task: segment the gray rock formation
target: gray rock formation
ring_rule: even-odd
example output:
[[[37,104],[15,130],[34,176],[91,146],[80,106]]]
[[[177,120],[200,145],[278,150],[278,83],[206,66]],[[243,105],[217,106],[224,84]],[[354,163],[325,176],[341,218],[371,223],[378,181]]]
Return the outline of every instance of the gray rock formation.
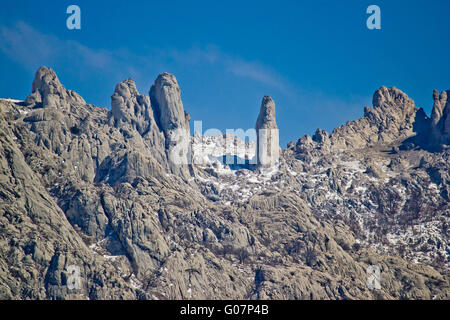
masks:
[[[144,95],[140,95],[136,87],[134,80],[128,79],[116,85],[115,91],[111,98],[111,109],[114,119],[114,126],[119,127],[125,123],[130,124],[135,129],[142,135],[143,135],[149,131],[151,121],[150,114],[151,110],[149,97]]]
[[[257,119],[255,128],[257,133],[257,150],[256,154],[257,158],[257,164],[263,167],[269,167],[275,165],[279,160],[279,134],[275,116],[275,104],[270,96],[264,96],[262,100],[260,111]]]
[[[27,97],[26,102],[29,105],[40,103],[45,107],[51,107],[55,108],[58,107],[63,110],[67,110],[69,104],[75,104],[82,105],[86,104],[82,97],[75,92],[64,88],[60,82],[55,72],[51,69],[43,66],[36,72],[32,87],[32,94]]]
[[[332,145],[338,148],[352,147],[361,148],[378,144],[387,144],[413,136],[413,125],[417,109],[413,101],[404,93],[400,90],[394,87],[388,88],[382,87],[374,93],[373,100],[373,108],[364,108],[364,117],[359,120],[349,122],[344,126],[336,128],[332,133],[330,139]]]
[[[139,95],[133,83],[127,80],[118,85],[112,99],[113,111],[86,104],[63,87],[50,69],[40,69],[32,96],[26,105],[0,99],[0,299],[446,299],[450,299],[448,221],[450,186],[450,149],[433,152],[418,149],[400,150],[398,146],[411,131],[411,102],[395,90],[384,89],[366,118],[348,126],[349,138],[347,146],[340,151],[338,134],[319,131],[312,140],[308,135],[281,152],[278,166],[256,170],[240,169],[204,164],[196,166],[190,181],[175,173],[167,161],[167,149],[178,145],[171,133],[177,128],[188,129],[187,117],[183,110],[176,81],[170,75],[162,75],[151,90],[151,109],[146,97]],[[265,97],[257,128],[275,128],[274,103]],[[366,286],[367,268],[372,264],[381,268],[381,290],[372,290]],[[71,266],[80,266],[82,287],[74,291],[68,286]],[[214,151],[214,144],[224,140],[210,138],[207,147]],[[351,142],[363,141],[352,148]]]
[[[349,121],[344,125],[335,128],[331,134],[323,130],[318,129],[312,139],[322,150],[341,150],[347,148],[355,148],[360,149],[378,146],[392,146],[404,141],[407,148],[416,145],[431,149],[436,149],[440,143],[449,143],[449,138],[446,133],[447,127],[449,105],[446,92],[439,95],[436,89],[433,94],[434,104],[431,119],[427,116],[423,109],[416,107],[413,100],[400,90],[394,87],[388,88],[382,87],[373,94],[373,108],[365,107],[363,117],[354,121]],[[304,148],[304,142],[299,140],[294,148]]]
[[[312,140],[318,143],[325,145],[329,145],[330,143],[330,137],[329,133],[325,130],[318,128],[312,138]]]
[[[448,100],[446,107],[445,111],[444,109],[443,120],[443,132],[447,139],[447,144],[450,144],[450,103]]]
[[[14,121],[20,114],[14,105],[0,102],[0,299],[138,299],[138,292],[120,274],[119,270],[99,255],[91,251],[83,238],[69,221],[62,209],[58,205],[58,198],[51,195],[47,188],[49,179],[56,183],[56,170],[64,170],[64,165],[47,150],[38,146],[29,138],[33,136],[32,132],[19,134],[21,125]],[[79,267],[80,287],[71,288],[67,285],[71,275],[71,266]],[[79,208],[86,211],[86,203],[82,203]],[[102,218],[101,212],[96,212],[97,220]],[[91,231],[86,227],[85,234]],[[9,124],[19,125],[13,128]],[[16,135],[20,135],[20,141]],[[68,179],[74,178],[68,175]]]
[[[448,144],[450,144],[450,101],[447,96],[450,94],[450,90],[442,91],[440,95],[438,90],[433,90],[433,96],[434,104],[432,109],[431,120],[431,130],[434,142]]]
[[[164,132],[165,138],[165,146],[167,151],[169,166],[173,172],[180,172],[183,176],[188,176],[186,167],[188,163],[188,157],[190,140],[189,123],[190,118],[188,113],[184,111],[183,105],[181,99],[181,91],[175,77],[168,73],[162,73],[157,78],[155,82],[150,89],[150,97],[151,101],[159,127]]]
[[[438,90],[436,89],[434,90],[433,91],[433,98],[434,102],[432,110],[431,118],[433,126],[436,126],[440,121],[442,117],[447,101],[447,91],[443,91],[440,95]]]
[[[101,166],[96,177],[97,180],[103,180],[113,184],[116,181],[131,181],[138,176],[142,176],[145,173],[152,175],[156,174],[164,169],[169,169],[165,144],[165,137],[158,125],[148,96],[139,93],[133,80],[129,79],[121,82],[117,85],[114,93],[111,97],[111,111],[109,124],[117,128],[128,143],[142,147],[135,149],[125,148],[127,149],[109,156],[107,160]],[[149,147],[152,151],[142,153]],[[115,171],[110,169],[115,167]]]

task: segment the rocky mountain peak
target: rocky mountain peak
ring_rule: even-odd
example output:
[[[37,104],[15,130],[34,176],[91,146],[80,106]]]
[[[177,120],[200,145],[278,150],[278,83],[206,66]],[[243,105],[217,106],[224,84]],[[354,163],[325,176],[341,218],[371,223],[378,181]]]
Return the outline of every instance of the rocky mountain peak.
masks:
[[[417,109],[413,100],[406,94],[400,90],[394,87],[388,88],[383,86],[374,93],[372,103],[374,108],[365,108],[364,115],[372,124],[381,127],[384,131],[392,129],[397,131],[403,128],[410,127],[414,120],[414,116]]]
[[[43,107],[52,107],[56,108],[58,106],[62,109],[67,109],[71,105],[82,105],[86,104],[83,98],[73,91],[69,90],[66,90],[59,80],[55,72],[50,68],[43,66],[37,70],[32,86],[32,93],[26,99],[25,103],[29,105],[42,104]]]
[[[318,128],[312,138],[313,141],[320,143],[325,143],[329,142],[329,133],[325,130],[321,130],[323,129]]]
[[[152,107],[154,111],[156,122],[163,133],[165,137],[165,144],[169,161],[169,165],[173,173],[181,170],[187,177],[187,171],[184,164],[187,164],[187,157],[190,139],[189,136],[189,114],[185,112],[181,98],[181,91],[177,81],[174,75],[167,73],[162,73],[157,78],[151,87],[149,93]]]
[[[374,107],[364,107],[364,116],[358,120],[348,122],[344,125],[335,128],[331,134],[329,134],[322,130],[317,131],[312,139],[323,148],[328,149],[357,148],[362,148],[382,143],[388,144],[400,139],[405,139],[414,135],[413,127],[416,113],[419,109],[415,107],[414,101],[408,97],[405,93],[394,87],[388,88],[384,86],[375,91],[372,102]]]
[[[431,119],[432,134],[434,139],[441,143],[450,143],[450,100],[448,99],[448,95],[450,92],[450,90],[442,91],[439,95],[439,92],[436,88],[433,92],[433,98],[434,102],[432,110]]]
[[[372,103],[374,108],[381,107],[386,107],[406,109],[410,110],[414,105],[414,101],[406,94],[397,88],[393,87],[388,88],[383,86],[374,93]]]
[[[168,86],[172,87],[178,91],[178,92],[182,92],[181,91],[176,78],[175,75],[171,74],[167,72],[162,72],[164,73],[159,74],[156,80],[155,81],[155,85],[164,86]]]
[[[186,116],[181,99],[181,91],[177,81],[174,75],[167,73],[162,73],[157,78],[151,88],[149,93],[153,109],[154,109],[158,124],[165,133],[167,137],[170,137],[171,132],[179,128],[188,129],[188,124],[186,121]]]
[[[135,81],[131,78],[128,78],[123,81],[118,83],[115,88],[115,93],[117,93],[122,96],[128,98],[139,95],[139,93],[136,87]]]
[[[364,116],[358,120],[350,121],[343,125],[336,128],[329,134],[319,128],[311,139],[317,144],[313,145],[302,140],[290,144],[291,148],[303,152],[316,146],[323,150],[333,150],[347,148],[356,149],[383,145],[402,144],[404,148],[411,148],[415,146],[420,146],[425,149],[434,150],[441,148],[443,144],[450,144],[450,103],[447,97],[450,90],[439,93],[438,89],[433,91],[434,104],[430,120],[423,109],[416,107],[414,102],[407,94],[395,87],[388,88],[383,86],[373,94],[373,107],[364,107]]]
[[[0,299],[296,299],[450,299],[448,221],[450,186],[450,148],[431,152],[419,148],[401,149],[392,147],[416,134],[418,119],[422,119],[429,130],[429,121],[422,109],[412,108],[412,102],[397,89],[383,87],[377,91],[373,108],[366,108],[367,116],[335,129],[331,134],[319,129],[313,138],[305,136],[287,150],[279,151],[274,101],[267,96],[262,99],[260,114],[256,123],[258,151],[253,143],[231,135],[192,137],[192,155],[201,160],[188,166],[171,161],[177,154],[186,157],[183,137],[188,137],[188,115],[184,111],[176,78],[169,74],[160,75],[150,90],[150,98],[139,93],[133,80],[128,79],[118,84],[112,96],[112,111],[87,104],[77,105],[77,95],[64,88],[50,69],[42,68],[38,72],[29,105],[8,99],[0,99],[0,293]],[[367,287],[367,267],[376,264],[382,271],[382,288],[375,291]],[[72,266],[79,266],[83,286],[75,291],[67,287]],[[447,101],[438,122],[447,133],[448,109]],[[259,163],[257,170],[246,164],[257,150]],[[223,150],[241,160],[230,165],[225,162]]]
[[[279,133],[275,118],[275,104],[270,96],[264,96],[262,100],[260,111],[256,122],[257,140],[257,164],[266,167],[273,166],[279,159]]]
[[[116,127],[121,127],[124,123],[130,125],[138,131],[142,135],[148,131],[150,124],[150,116],[149,112],[150,106],[150,100],[148,96],[139,94],[133,79],[129,78],[117,84],[114,93],[111,97],[111,109],[114,119],[114,123]]]
[[[32,92],[39,91],[43,93],[47,92],[48,93],[54,93],[60,91],[63,87],[58,78],[55,72],[50,68],[43,66],[37,70],[32,86]]]
[[[256,126],[257,130],[261,128],[267,128],[276,129],[277,127],[275,116],[275,104],[272,98],[271,97],[267,95],[263,97],[262,101],[259,115],[257,119]]]

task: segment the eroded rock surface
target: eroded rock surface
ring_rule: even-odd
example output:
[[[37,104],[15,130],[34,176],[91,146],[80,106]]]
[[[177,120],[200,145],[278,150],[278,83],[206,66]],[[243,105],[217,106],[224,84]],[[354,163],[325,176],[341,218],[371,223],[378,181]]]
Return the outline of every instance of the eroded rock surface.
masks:
[[[401,148],[404,141],[416,135],[417,116],[420,111],[404,93],[394,88],[382,88],[374,95],[374,108],[366,110],[363,118],[336,129],[332,134],[319,130],[313,138],[305,136],[281,151],[277,165],[258,168],[232,166],[217,161],[216,145],[230,145],[236,156],[250,160],[255,153],[255,144],[225,137],[193,137],[193,155],[205,160],[193,165],[174,164],[167,160],[179,144],[174,131],[188,131],[188,117],[183,108],[179,86],[173,76],[162,73],[151,88],[149,97],[139,94],[133,81],[129,79],[118,84],[112,98],[112,111],[90,105],[75,93],[63,87],[52,70],[44,67],[37,72],[32,94],[23,102],[0,99],[0,298],[23,299],[393,299],[450,299],[448,230],[450,184],[448,147],[437,151],[415,148]],[[381,268],[381,290],[371,290],[366,286],[367,269],[371,264]],[[260,126],[275,127],[271,98],[265,98]],[[80,289],[70,290],[71,266],[79,266],[82,282]],[[423,112],[422,119],[427,126],[432,122]]]
[[[433,93],[434,104],[433,106],[431,118],[431,129],[433,137],[435,143],[443,143],[449,145],[450,143],[450,101],[448,97],[450,90],[443,91],[439,94],[438,90],[434,90]]]
[[[257,150],[256,154],[257,158],[257,165],[265,167],[270,167],[279,162],[279,153],[280,149],[279,144],[279,134],[275,116],[275,104],[271,97],[267,96],[264,96],[261,105],[260,112],[257,119],[255,128],[257,135]]]
[[[181,174],[186,177],[188,176],[187,166],[190,140],[189,123],[190,118],[188,113],[184,111],[183,105],[181,99],[181,91],[175,76],[168,73],[164,73],[159,75],[155,82],[150,89],[150,97],[156,116],[157,122],[165,136],[165,144],[169,166],[172,172]]]

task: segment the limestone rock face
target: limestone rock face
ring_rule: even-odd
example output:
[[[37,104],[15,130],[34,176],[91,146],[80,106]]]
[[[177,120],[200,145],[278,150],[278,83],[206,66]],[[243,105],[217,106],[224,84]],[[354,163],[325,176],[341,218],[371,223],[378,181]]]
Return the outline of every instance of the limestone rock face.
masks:
[[[330,141],[330,137],[329,133],[325,130],[320,130],[322,129],[318,128],[312,138],[313,141],[324,144],[325,145],[329,145]]]
[[[373,100],[373,108],[365,107],[364,111],[364,115],[361,119],[353,121],[349,121],[344,125],[335,128],[331,134],[319,129],[314,135],[313,140],[322,148],[333,150],[347,148],[364,148],[370,146],[393,143],[407,138],[416,135],[415,128],[416,113],[421,109],[415,107],[414,101],[400,90],[394,87],[388,88],[383,86],[374,93]]]
[[[257,164],[264,167],[269,167],[274,165],[279,159],[279,134],[275,116],[275,104],[271,97],[267,96],[264,96],[262,102],[259,115],[257,119],[255,128],[257,133]]]
[[[34,94],[26,104],[0,98],[0,299],[450,299],[448,231],[448,213],[450,209],[450,149],[434,152],[415,149],[401,150],[381,141],[392,141],[394,132],[404,137],[410,128],[400,124],[402,109],[402,95],[388,89],[377,98],[374,109],[387,107],[385,116],[378,110],[374,121],[365,118],[356,124],[347,124],[350,143],[370,136],[377,137],[363,143],[364,153],[348,145],[340,151],[338,135],[320,130],[313,137],[305,136],[280,153],[276,167],[231,166],[215,161],[191,164],[192,177],[185,179],[181,170],[175,174],[177,167],[170,168],[166,146],[178,146],[171,133],[174,128],[188,129],[188,116],[183,110],[176,81],[169,75],[163,75],[154,85],[150,106],[148,98],[138,93],[133,82],[128,79],[118,85],[113,95],[111,111],[84,103],[66,90],[48,68],[38,72]],[[275,104],[267,96],[263,101],[257,128],[275,129]],[[217,161],[215,151],[229,144],[225,137],[208,137],[201,155]],[[367,267],[375,265],[381,268],[381,290],[367,288]],[[226,150],[241,150],[234,155],[249,159],[246,143],[234,137]],[[73,291],[68,285],[73,265],[80,267],[81,288]],[[418,115],[427,123],[424,113],[417,111],[413,124],[415,128]],[[394,123],[393,129],[382,127],[385,122]]]
[[[144,95],[140,95],[136,87],[135,83],[131,78],[117,84],[115,91],[111,98],[111,110],[114,117],[115,125],[119,126],[123,123],[129,123],[142,135],[149,131],[150,123],[150,112],[151,110],[149,97]]]
[[[432,110],[431,119],[434,126],[436,126],[440,121],[442,117],[444,110],[445,107],[447,103],[447,93],[446,91],[442,91],[441,95],[437,89],[436,89],[434,90],[433,91],[433,98],[434,102]]]
[[[119,129],[125,138],[131,140],[134,144],[143,146],[137,152],[130,150],[124,155],[118,153],[113,157],[108,158],[108,166],[106,162],[99,172],[108,176],[108,181],[112,182],[115,178],[123,180],[132,179],[136,172],[145,172],[150,167],[156,167],[154,162],[158,162],[161,168],[169,169],[168,164],[165,145],[165,138],[164,134],[158,126],[151,105],[149,97],[138,92],[134,80],[127,79],[116,85],[115,91],[111,98],[111,125]],[[139,153],[145,150],[144,144],[153,150],[147,155]],[[149,161],[140,162],[129,161],[129,159],[141,160],[146,159]],[[123,164],[119,168],[113,165],[119,163]],[[134,170],[130,165],[134,163]],[[98,180],[101,175],[97,175]]]
[[[443,118],[443,132],[447,139],[447,144],[449,144],[450,142],[450,102],[447,102],[446,109],[445,107]]]
[[[26,102],[28,104],[42,103],[43,107],[51,107],[56,108],[57,106],[62,109],[67,109],[69,104],[77,104],[81,105],[86,104],[82,97],[73,91],[69,90],[66,90],[60,82],[55,72],[51,69],[43,66],[36,72],[32,87],[32,94],[27,97]]]
[[[432,111],[431,120],[431,130],[433,141],[439,143],[450,144],[450,99],[448,99],[448,95],[450,94],[450,90],[442,91],[440,95],[438,90],[433,90],[433,97],[434,103]]]
[[[393,140],[398,138],[395,134],[406,135],[411,134],[407,131],[412,131],[412,125],[414,121],[415,114],[418,109],[415,105],[414,101],[403,92],[395,87],[387,88],[383,86],[378,90],[375,93],[373,97],[373,108],[366,108],[364,111],[364,116],[369,119],[369,122],[373,125],[379,126],[379,130],[380,140],[385,141]]]
[[[63,170],[62,164],[55,159],[53,152],[37,146],[30,137],[32,131],[27,134],[23,131],[18,141],[13,131],[21,132],[19,127],[9,128],[12,120],[18,113],[14,106],[0,103],[0,273],[0,299],[137,299],[136,290],[120,274],[119,270],[88,248],[87,244],[69,221],[59,204],[58,198],[50,195],[47,182],[49,178],[56,184],[55,169]],[[79,287],[70,288],[67,284],[74,266],[79,272],[80,278]],[[40,173],[36,166],[30,164],[35,156],[41,159],[37,166],[47,166],[46,178],[42,178],[44,170]],[[86,210],[86,203],[79,203],[79,209]],[[101,221],[102,215],[97,210],[95,217]],[[89,233],[94,225],[90,224],[85,230]],[[101,228],[96,228],[94,232],[100,232]],[[9,172],[9,177],[4,172]]]
[[[157,78],[155,82],[150,89],[150,96],[152,107],[154,111],[156,120],[165,137],[165,144],[167,151],[169,166],[173,172],[179,172],[186,174],[186,166],[188,162],[189,142],[190,144],[189,131],[189,122],[190,118],[187,112],[184,111],[183,105],[181,99],[181,91],[175,76],[168,73],[162,73]]]
[[[365,107],[363,117],[354,121],[349,121],[344,125],[335,128],[331,134],[318,128],[312,139],[316,144],[312,145],[308,142],[300,140],[290,146],[290,149],[303,150],[310,149],[316,146],[321,149],[330,151],[348,148],[357,149],[379,146],[393,146],[402,143],[404,148],[410,148],[417,146],[431,150],[439,150],[443,145],[450,144],[450,103],[447,97],[449,91],[443,91],[440,95],[437,90],[433,90],[433,98],[434,102],[431,117],[427,116],[423,108],[417,108],[413,100],[400,90],[394,87],[388,88],[383,86],[373,94],[373,108]]]

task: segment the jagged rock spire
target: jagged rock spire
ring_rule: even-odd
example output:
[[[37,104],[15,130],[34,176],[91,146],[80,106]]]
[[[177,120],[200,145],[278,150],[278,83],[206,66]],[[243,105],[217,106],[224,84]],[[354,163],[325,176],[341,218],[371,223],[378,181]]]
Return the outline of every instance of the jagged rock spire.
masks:
[[[275,116],[275,104],[270,96],[264,96],[262,100],[259,116],[258,116],[255,128],[257,133],[257,150],[256,154],[257,160],[257,164],[264,167],[269,167],[274,165],[279,159],[279,134]]]
[[[82,105],[86,104],[83,98],[75,92],[71,90],[66,90],[59,80],[55,72],[50,68],[43,66],[37,70],[32,86],[32,93],[27,98],[25,102],[29,105],[42,104],[43,107],[52,107],[62,109],[67,109],[71,105]]]
[[[43,66],[37,70],[32,86],[32,92],[38,91],[42,94],[47,94],[60,92],[64,88],[60,82],[55,72],[50,68]]]
[[[154,111],[156,121],[159,127],[165,136],[165,144],[169,162],[169,166],[174,173],[181,170],[183,175],[187,176],[186,164],[187,164],[190,139],[189,134],[189,114],[184,111],[183,104],[181,98],[181,91],[177,81],[174,75],[167,73],[163,73],[159,75],[150,89],[149,93],[152,107]]]
[[[388,88],[383,86],[376,91],[373,96],[373,109],[383,109],[382,113],[387,113],[394,117],[398,120],[403,120],[408,117],[416,111],[415,103],[408,95],[396,87],[392,87]]]
[[[447,144],[449,144],[450,142],[450,101],[447,101],[446,107],[444,110],[442,120],[443,118],[443,132],[447,140]]]
[[[444,143],[446,144],[450,143],[450,99],[448,99],[449,93],[450,95],[450,90],[443,91],[439,95],[439,91],[435,89],[433,92],[433,98],[434,102],[431,117],[431,130],[434,141],[438,143]]]
[[[133,79],[129,78],[117,84],[114,93],[111,97],[111,109],[114,119],[114,123],[116,127],[120,127],[124,123],[130,124],[133,127],[142,135],[148,131],[150,124],[150,116],[149,112],[150,108],[150,100],[148,96],[139,94]]]
[[[447,93],[446,91],[442,91],[441,95],[437,89],[434,90],[433,91],[433,98],[434,102],[432,110],[431,119],[434,126],[436,126],[439,122],[440,121],[444,111],[447,101]]]
[[[150,90],[150,98],[155,111],[156,116],[159,121],[158,122],[162,130],[170,136],[171,131],[181,128],[188,130],[189,128],[189,123],[185,120],[187,119],[181,99],[181,91],[177,81],[174,75],[167,73],[162,73],[156,79]]]

